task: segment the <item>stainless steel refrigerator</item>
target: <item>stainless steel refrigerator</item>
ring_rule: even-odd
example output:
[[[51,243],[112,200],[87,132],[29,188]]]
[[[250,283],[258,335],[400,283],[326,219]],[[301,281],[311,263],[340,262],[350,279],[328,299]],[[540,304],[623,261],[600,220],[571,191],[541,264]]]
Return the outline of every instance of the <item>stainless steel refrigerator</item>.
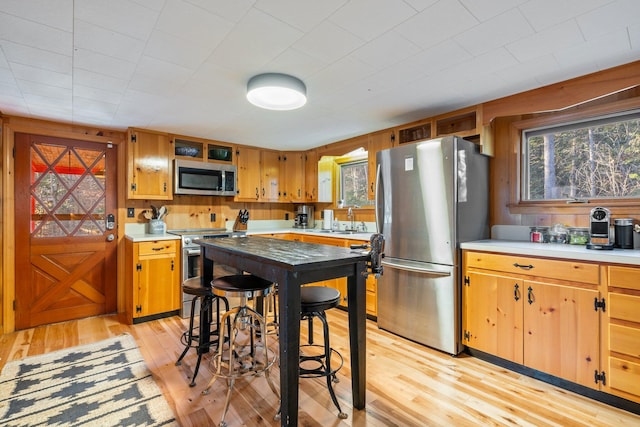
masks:
[[[378,230],[385,238],[384,274],[378,279],[378,327],[404,337],[451,354],[458,354],[461,350],[461,265],[460,242],[489,238],[488,206],[489,200],[488,175],[488,157],[480,153],[477,145],[457,137],[445,137],[440,139],[426,140],[377,152],[376,201],[376,221]]]

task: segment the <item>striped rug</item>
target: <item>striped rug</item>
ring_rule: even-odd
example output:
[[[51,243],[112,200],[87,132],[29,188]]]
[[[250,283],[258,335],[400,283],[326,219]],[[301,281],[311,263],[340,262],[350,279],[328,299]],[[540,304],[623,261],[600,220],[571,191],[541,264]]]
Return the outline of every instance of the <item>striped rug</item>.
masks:
[[[0,375],[0,426],[178,426],[173,413],[146,366],[133,337],[125,334],[108,340],[8,362]]]

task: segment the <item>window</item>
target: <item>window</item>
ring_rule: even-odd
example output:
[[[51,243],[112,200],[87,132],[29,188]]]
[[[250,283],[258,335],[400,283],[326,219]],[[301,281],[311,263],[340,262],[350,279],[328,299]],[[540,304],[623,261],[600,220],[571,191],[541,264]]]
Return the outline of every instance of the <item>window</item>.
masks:
[[[566,199],[620,199],[640,197],[640,110],[578,122],[523,131],[522,163],[522,201],[536,201]]]
[[[339,163],[340,187],[340,199],[343,200],[345,206],[361,206],[369,204],[368,197],[368,165],[367,158],[363,160],[355,160]]]

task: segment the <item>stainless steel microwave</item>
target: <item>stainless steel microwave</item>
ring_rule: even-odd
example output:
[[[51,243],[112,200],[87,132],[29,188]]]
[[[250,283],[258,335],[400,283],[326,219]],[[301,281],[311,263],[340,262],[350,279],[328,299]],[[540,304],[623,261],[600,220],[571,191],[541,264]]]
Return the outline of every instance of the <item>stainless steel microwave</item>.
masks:
[[[232,165],[176,159],[174,165],[174,194],[183,195],[209,195],[232,196],[236,196],[237,174],[236,165]]]

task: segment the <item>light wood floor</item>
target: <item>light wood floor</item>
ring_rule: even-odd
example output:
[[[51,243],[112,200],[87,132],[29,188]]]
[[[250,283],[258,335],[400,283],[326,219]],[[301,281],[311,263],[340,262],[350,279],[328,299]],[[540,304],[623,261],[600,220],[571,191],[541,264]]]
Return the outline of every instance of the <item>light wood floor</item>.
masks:
[[[345,365],[340,372],[336,391],[343,409],[349,415],[346,420],[339,420],[323,379],[301,379],[299,425],[304,426],[448,426],[506,425],[539,426],[640,426],[640,417],[465,355],[454,358],[379,330],[373,322],[367,320],[367,408],[361,411],[351,409],[346,312],[332,309],[328,314],[331,325],[333,346],[345,356]],[[147,364],[182,426],[217,426],[225,396],[226,384],[218,380],[208,396],[199,394],[211,377],[205,359],[194,389],[187,386],[196,359],[193,350],[180,367],[173,365],[182,349],[178,339],[187,323],[177,317],[148,322],[132,326],[119,323],[117,316],[105,316],[40,327],[0,336],[0,369],[7,361],[104,339],[127,332],[135,338]],[[227,419],[229,426],[263,426],[280,425],[272,419],[278,403],[262,376],[237,382]],[[277,368],[272,375],[278,380]]]

